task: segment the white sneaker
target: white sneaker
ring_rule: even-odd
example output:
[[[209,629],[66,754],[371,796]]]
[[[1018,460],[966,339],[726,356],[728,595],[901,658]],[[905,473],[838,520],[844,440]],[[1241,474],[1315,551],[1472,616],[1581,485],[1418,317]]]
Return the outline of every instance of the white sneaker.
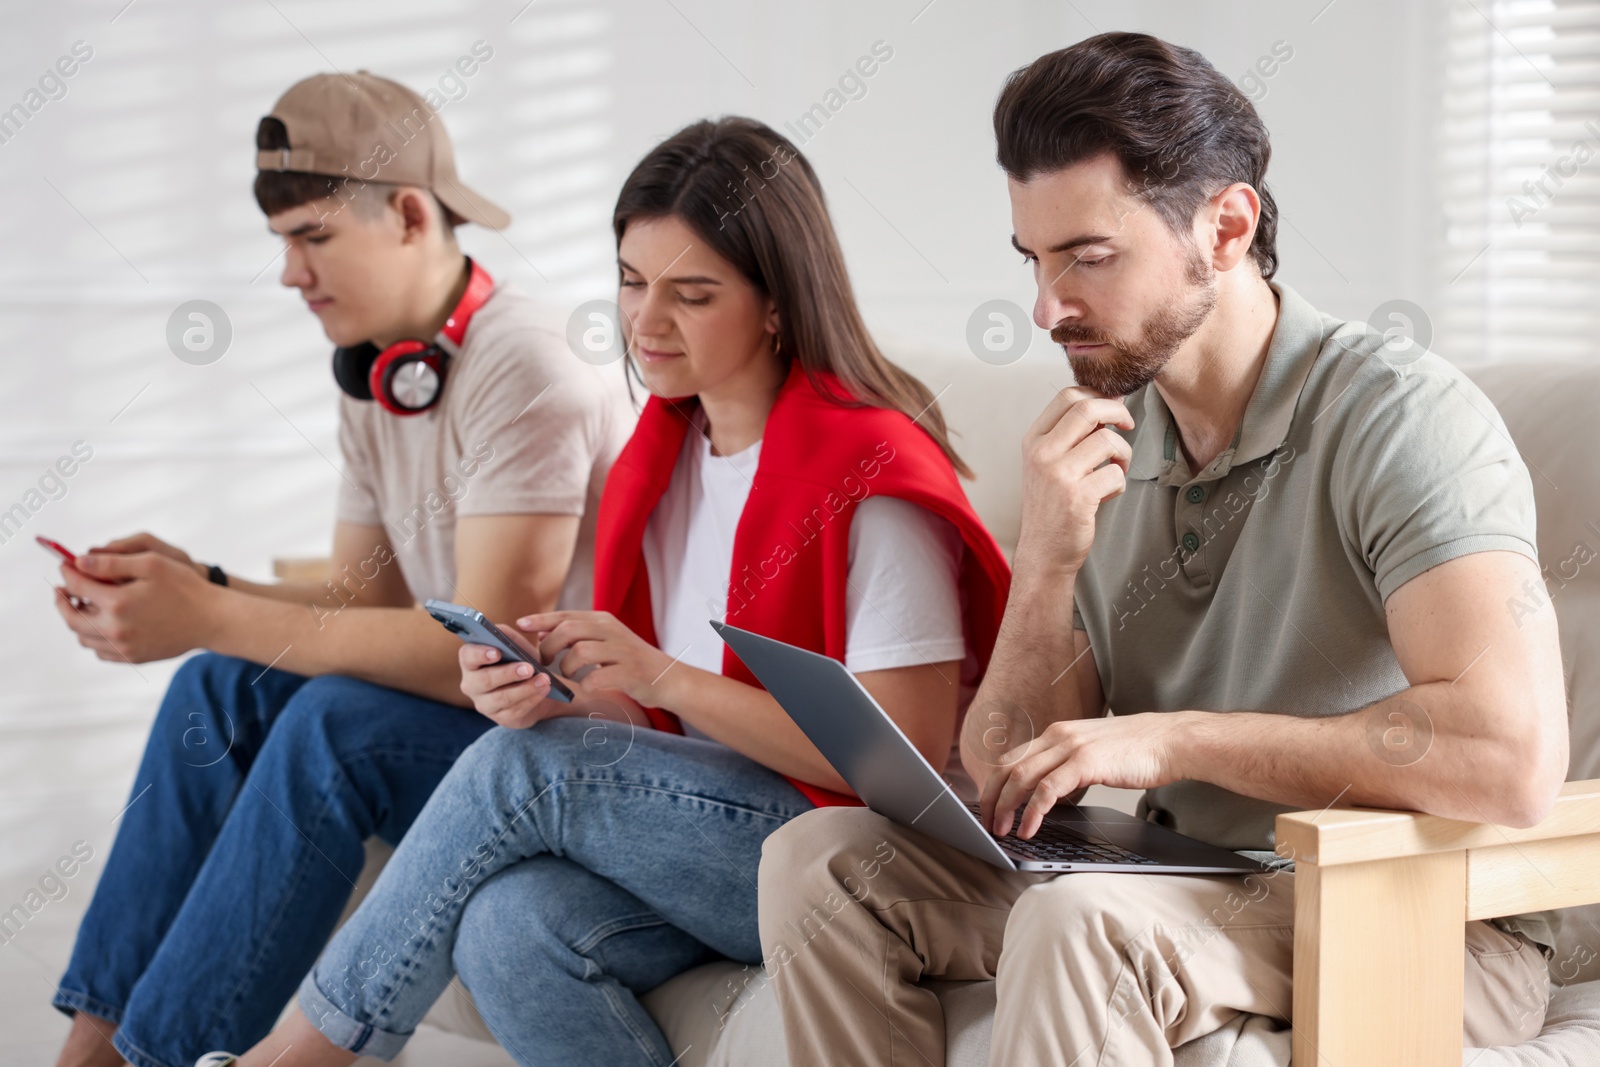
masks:
[[[216,1051],[205,1054],[195,1062],[194,1067],[230,1067],[237,1063],[237,1055],[228,1052]]]

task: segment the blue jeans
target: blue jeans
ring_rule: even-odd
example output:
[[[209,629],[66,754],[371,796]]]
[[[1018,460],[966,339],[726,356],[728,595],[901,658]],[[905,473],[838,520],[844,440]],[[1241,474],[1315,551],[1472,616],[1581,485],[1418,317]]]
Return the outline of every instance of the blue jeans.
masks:
[[[268,1032],[328,938],[362,869],[366,837],[398,841],[455,759],[493,723],[474,712],[342,677],[307,678],[229,657],[203,653],[184,662],[162,702],[126,809],[54,1003],[68,1013],[81,1010],[120,1024],[114,1046],[136,1067],[186,1067],[207,1050],[247,1048]]]
[[[442,783],[357,913],[341,929],[300,989],[299,1007],[334,1045],[391,1060],[458,970],[499,1043],[521,1064],[668,1067],[674,1054],[636,996],[702,962],[722,956],[754,963],[762,959],[756,909],[756,876],[763,839],[812,804],[780,775],[714,742],[566,716],[523,730],[494,729],[468,749]]]

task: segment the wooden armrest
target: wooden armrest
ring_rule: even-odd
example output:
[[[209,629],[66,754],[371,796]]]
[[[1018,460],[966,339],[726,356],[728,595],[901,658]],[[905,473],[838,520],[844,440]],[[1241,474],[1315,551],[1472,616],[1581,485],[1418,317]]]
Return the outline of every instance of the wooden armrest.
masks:
[[[1293,1061],[1297,1064],[1360,1064],[1364,1067],[1460,1067],[1464,969],[1463,923],[1472,920],[1600,901],[1600,780],[1566,783],[1550,816],[1533,828],[1519,829],[1411,813],[1359,809],[1283,814],[1276,819],[1277,852],[1296,861]]]
[[[274,577],[282,581],[297,582],[321,582],[329,577],[331,570],[331,559],[326,557],[319,558],[275,558],[272,564]]]
[[[1343,809],[1285,814],[1276,818],[1276,848],[1279,855],[1327,866],[1459,850],[1590,835],[1600,832],[1600,780],[1566,782],[1549,816],[1535,827],[1520,829],[1479,822],[1468,822],[1421,814],[1370,809]]]
[[[1566,782],[1549,816],[1538,825],[1523,829],[1410,813],[1354,809],[1284,814],[1276,819],[1278,854],[1326,868],[1432,855],[1461,854],[1465,863],[1464,918],[1468,920],[1600,902],[1600,780]]]

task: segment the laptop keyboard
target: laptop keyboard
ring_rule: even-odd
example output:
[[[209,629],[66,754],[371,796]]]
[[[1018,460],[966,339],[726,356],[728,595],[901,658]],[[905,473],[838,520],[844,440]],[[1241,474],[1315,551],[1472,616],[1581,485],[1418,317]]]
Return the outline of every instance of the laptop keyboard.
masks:
[[[1032,839],[1021,839],[1011,833],[997,840],[1012,852],[1032,860],[1055,863],[1103,863],[1157,865],[1158,861],[1107,842],[1091,841],[1063,826],[1045,821]],[[982,821],[981,807],[976,804],[968,804],[969,810]]]

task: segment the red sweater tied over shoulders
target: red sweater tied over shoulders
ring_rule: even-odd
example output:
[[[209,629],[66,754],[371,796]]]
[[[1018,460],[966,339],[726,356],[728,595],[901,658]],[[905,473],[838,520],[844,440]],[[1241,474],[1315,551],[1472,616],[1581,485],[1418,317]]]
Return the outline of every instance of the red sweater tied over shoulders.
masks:
[[[873,407],[846,407],[827,398],[795,362],[766,421],[753,485],[736,528],[731,571],[725,594],[727,623],[842,661],[845,657],[849,528],[856,506],[869,495],[896,497],[918,505],[953,523],[966,545],[959,571],[966,643],[981,676],[990,659],[1009,587],[1010,569],[998,545],[971,507],[952,465],[933,438],[900,411]],[[593,607],[611,613],[645,640],[657,645],[647,571],[641,549],[648,519],[668,486],[699,400],[652,397],[646,402],[636,429],[607,476],[597,522]],[[790,782],[817,805],[860,805],[859,799],[791,778]],[[724,647],[722,675],[760,688],[760,683],[729,648]],[[646,711],[654,728],[682,734],[677,716],[654,707]],[[822,388],[837,396],[850,395],[839,379],[819,371]]]

